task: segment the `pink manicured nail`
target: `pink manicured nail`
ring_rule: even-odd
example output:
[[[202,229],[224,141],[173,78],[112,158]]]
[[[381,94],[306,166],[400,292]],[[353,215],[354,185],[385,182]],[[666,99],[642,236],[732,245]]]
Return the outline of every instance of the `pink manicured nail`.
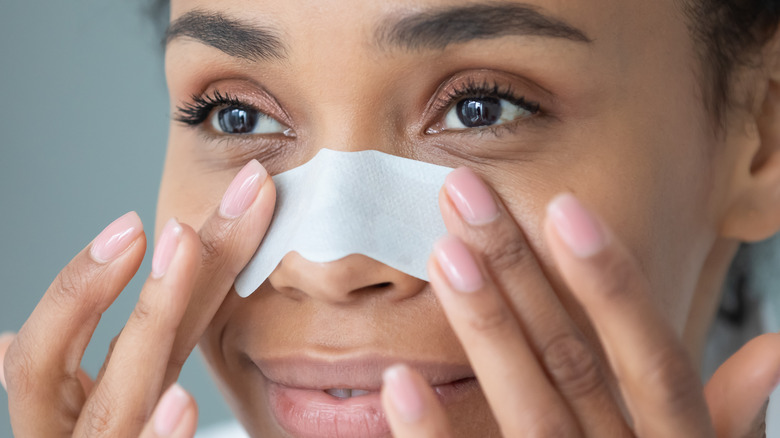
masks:
[[[90,249],[90,253],[93,259],[100,263],[107,263],[115,258],[127,249],[143,230],[142,223],[138,215],[134,212],[130,212],[117,219],[105,228],[94,240]]]
[[[266,170],[258,161],[253,159],[240,171],[231,183],[223,197],[220,207],[220,214],[224,217],[230,219],[237,218],[246,211],[256,198],[260,188],[268,175]]]
[[[456,237],[448,235],[438,240],[434,245],[434,253],[439,265],[453,287],[460,292],[474,292],[482,288],[484,281],[481,273],[473,257],[466,246]]]
[[[422,397],[418,390],[414,385],[410,371],[405,365],[396,365],[387,369],[383,374],[383,381],[389,391],[389,397],[395,409],[400,415],[405,422],[412,423],[417,421],[422,417],[424,406]]]
[[[481,225],[491,222],[498,217],[499,211],[494,199],[484,182],[468,168],[458,168],[447,175],[445,182],[445,187],[448,195],[458,210],[465,221],[473,225]]]
[[[156,433],[161,436],[170,436],[174,432],[181,421],[188,403],[188,397],[184,390],[176,383],[166,391],[159,402],[154,414],[154,428]]]
[[[170,218],[163,229],[156,245],[152,261],[152,278],[160,278],[165,275],[176,252],[182,232],[182,227],[175,219]]]
[[[602,227],[595,217],[571,194],[565,193],[557,196],[548,204],[547,211],[549,216],[559,235],[575,255],[581,258],[591,257],[601,251],[607,244],[606,236]]]

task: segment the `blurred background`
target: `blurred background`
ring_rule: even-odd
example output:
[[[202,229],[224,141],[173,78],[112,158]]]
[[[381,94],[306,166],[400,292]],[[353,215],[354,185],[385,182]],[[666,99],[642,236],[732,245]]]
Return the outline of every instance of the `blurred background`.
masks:
[[[138,211],[148,230],[153,229],[157,192],[166,145],[169,114],[160,41],[161,33],[144,0],[0,0],[0,221],[0,331],[18,331],[58,271],[115,218],[130,210]],[[93,377],[99,369],[112,338],[120,331],[136,300],[144,279],[150,270],[151,246],[136,278],[103,317],[84,359],[83,365]],[[198,353],[194,353],[179,381],[199,402],[201,425],[230,418],[230,413],[207,374]],[[12,437],[8,414],[7,397],[3,393],[0,397],[0,437]]]
[[[165,151],[169,114],[160,41],[165,14],[150,7],[152,0],[75,0],[64,2],[45,0],[0,0],[0,179],[0,331],[18,331],[58,271],[106,225],[127,211],[136,210],[149,229],[153,228],[157,190]],[[779,239],[756,246],[739,258],[732,280],[739,282],[743,271],[750,280],[745,287],[751,291],[750,313],[763,315],[764,329],[780,330],[780,246]],[[100,368],[112,338],[120,331],[136,300],[150,267],[151,245],[138,276],[103,317],[82,364],[94,376]],[[209,376],[198,353],[194,354],[184,369],[179,382],[195,396],[200,406],[200,427],[232,418]],[[11,437],[7,399],[3,393],[0,397],[0,437]],[[776,421],[769,436],[780,436],[780,421]],[[736,338],[728,348],[737,349],[744,338]],[[703,369],[705,377],[715,369]],[[761,267],[755,273],[747,267]]]

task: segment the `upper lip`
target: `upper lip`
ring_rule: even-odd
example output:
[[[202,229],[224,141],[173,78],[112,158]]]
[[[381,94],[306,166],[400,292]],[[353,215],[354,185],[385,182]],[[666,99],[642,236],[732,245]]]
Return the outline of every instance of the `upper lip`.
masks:
[[[292,388],[319,390],[339,388],[377,391],[382,387],[382,371],[395,364],[402,363],[418,372],[432,387],[474,377],[474,372],[469,365],[434,362],[389,357],[371,356],[344,358],[325,358],[300,355],[275,358],[255,358],[253,361],[265,377],[274,382]]]

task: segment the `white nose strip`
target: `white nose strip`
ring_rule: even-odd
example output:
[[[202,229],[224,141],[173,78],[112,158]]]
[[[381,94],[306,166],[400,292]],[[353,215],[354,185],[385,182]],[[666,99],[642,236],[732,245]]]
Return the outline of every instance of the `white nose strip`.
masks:
[[[277,193],[276,207],[271,225],[256,253],[234,282],[238,294],[244,298],[255,291],[268,277],[287,253],[295,251],[307,260],[320,263],[334,261],[352,254],[362,254],[412,276],[428,281],[426,263],[435,240],[447,232],[438,207],[438,193],[450,168],[399,157],[373,150],[346,152],[322,149],[313,159],[303,165],[273,177]]]

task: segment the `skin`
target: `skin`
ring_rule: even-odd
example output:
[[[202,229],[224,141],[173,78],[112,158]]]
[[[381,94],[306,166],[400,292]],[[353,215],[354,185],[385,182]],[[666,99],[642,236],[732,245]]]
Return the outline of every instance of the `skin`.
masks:
[[[734,82],[735,98],[721,126],[706,104],[700,61],[677,1],[526,2],[582,30],[592,42],[513,36],[450,45],[440,50],[381,49],[370,43],[375,24],[387,16],[465,3],[441,0],[384,2],[172,1],[172,20],[196,9],[222,12],[234,18],[280,30],[287,57],[257,62],[237,58],[187,38],[171,40],[166,53],[166,72],[173,112],[194,94],[216,89],[252,102],[295,132],[295,137],[220,137],[209,127],[193,128],[173,121],[158,207],[157,233],[172,216],[185,226],[171,267],[182,274],[150,279],[147,288],[172,291],[176,312],[169,311],[146,291],[97,381],[79,376],[78,359],[96,324],[84,324],[107,307],[139,264],[146,241],[140,236],[118,259],[98,264],[83,253],[64,270],[63,278],[76,278],[70,295],[57,280],[4,355],[13,426],[18,436],[141,433],[157,436],[148,422],[161,391],[176,379],[181,365],[198,341],[229,403],[250,434],[283,437],[258,395],[265,385],[244,357],[272,357],[299,352],[329,358],[371,353],[407,359],[427,359],[473,366],[485,391],[441,410],[419,375],[408,377],[424,406],[415,420],[402,419],[388,384],[382,398],[396,436],[487,436],[492,435],[599,436],[634,433],[640,436],[745,436],[780,375],[780,341],[775,334],[759,338],[735,355],[702,390],[695,370],[725,274],[740,241],[762,240],[780,230],[780,67],[776,37],[763,49],[761,68],[739,70]],[[233,219],[215,211],[228,185],[249,159],[257,159],[271,175],[302,165],[324,147],[349,151],[368,148],[473,172],[465,177],[482,184],[500,214],[488,223],[470,224],[451,197],[458,183],[450,177],[439,202],[448,230],[478,266],[482,283],[476,294],[457,293],[435,254],[429,263],[430,285],[359,255],[320,265],[289,254],[259,290],[244,300],[231,291],[232,281],[261,241],[275,200],[272,180],[262,179],[246,212]],[[440,84],[471,79],[495,81],[540,104],[541,113],[500,130],[425,132],[443,120],[447,109],[434,110],[427,104],[441,95]],[[604,240],[595,253],[577,254],[548,216],[547,204],[561,192],[573,193],[583,207],[578,224],[593,223]],[[145,347],[152,363],[138,363],[127,351],[137,351],[147,334],[165,333],[167,342]],[[176,436],[192,436],[194,403],[190,399]],[[39,425],[40,414],[59,420]],[[79,317],[53,319],[53,312]]]

